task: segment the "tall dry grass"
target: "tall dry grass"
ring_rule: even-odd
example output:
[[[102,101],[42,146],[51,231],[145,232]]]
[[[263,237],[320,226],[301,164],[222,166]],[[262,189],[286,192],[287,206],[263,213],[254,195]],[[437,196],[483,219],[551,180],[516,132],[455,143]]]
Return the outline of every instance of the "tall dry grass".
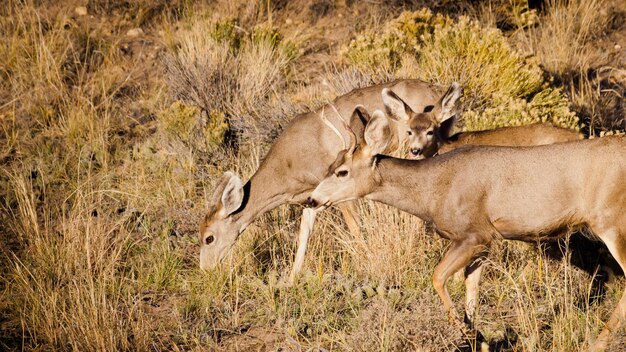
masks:
[[[518,44],[524,50],[535,55],[547,71],[557,75],[562,75],[573,70],[590,66],[596,58],[589,43],[597,38],[607,29],[610,18],[608,6],[609,4],[607,0],[573,1],[550,0],[545,2],[543,14],[537,24],[517,33],[514,38]]]
[[[623,102],[625,91],[624,82],[619,80],[620,69],[607,64],[606,59],[601,56],[598,43],[611,29],[614,16],[620,16],[614,12],[609,1],[602,0],[582,1],[568,1],[552,0],[545,2],[544,10],[534,25],[518,29],[512,36],[513,41],[521,51],[535,56],[545,70],[558,84],[563,85],[573,107],[587,125],[585,129],[591,134],[614,129],[624,129]]]
[[[10,269],[10,287],[16,294],[11,296],[12,304],[19,315],[24,337],[32,345],[44,344],[54,349],[90,351],[117,350],[128,350],[138,348],[147,348],[150,344],[143,325],[142,318],[135,309],[134,297],[125,286],[123,272],[128,251],[132,244],[127,218],[114,223],[103,217],[95,217],[91,214],[93,206],[101,203],[106,191],[100,192],[85,185],[71,198],[72,205],[62,204],[65,213],[54,219],[39,219],[49,214],[38,214],[34,200],[31,181],[20,175],[13,175],[10,180],[15,192],[20,222],[15,224],[18,228],[16,232],[24,243],[22,258],[12,255]],[[43,204],[44,210],[55,205]]]
[[[141,82],[146,58],[127,57],[118,48],[128,40],[109,33],[125,33],[126,27],[84,28],[71,8],[13,1],[0,12],[1,122],[0,233],[3,237],[0,269],[2,350],[303,350],[314,349],[363,351],[452,350],[464,344],[465,336],[447,321],[430,281],[433,269],[448,245],[418,219],[381,205],[363,202],[358,206],[363,217],[361,237],[351,237],[336,209],[319,216],[301,276],[294,287],[282,288],[277,282],[291,268],[299,219],[297,208],[283,206],[260,217],[240,238],[233,252],[218,269],[205,273],[198,270],[196,228],[218,175],[230,168],[247,179],[257,169],[269,145],[258,135],[278,130],[298,111],[310,108],[355,88],[393,78],[369,74],[353,66],[330,68],[319,86],[305,85],[291,75],[298,65],[267,21],[266,3],[233,3],[221,11],[233,16],[240,8],[247,9],[237,25],[246,30],[221,42],[205,33],[216,30],[215,23],[236,23],[213,12],[186,12],[161,27],[156,19],[150,25],[163,30],[168,58]],[[552,262],[529,245],[497,243],[492,249],[482,288],[479,328],[491,342],[510,340],[510,350],[577,351],[598,332],[623,289],[623,279],[609,284],[603,300],[588,304],[591,278],[565,261]],[[225,138],[224,122],[245,120],[236,130],[249,129],[245,145],[235,150],[219,145]],[[150,4],[138,2],[130,10],[144,14],[128,21],[134,26],[144,22]],[[449,287],[458,309],[462,308],[464,286],[455,280]],[[97,14],[107,13],[118,2],[97,2]],[[614,339],[614,351],[624,344],[623,335]],[[234,52],[232,38],[244,41]]]

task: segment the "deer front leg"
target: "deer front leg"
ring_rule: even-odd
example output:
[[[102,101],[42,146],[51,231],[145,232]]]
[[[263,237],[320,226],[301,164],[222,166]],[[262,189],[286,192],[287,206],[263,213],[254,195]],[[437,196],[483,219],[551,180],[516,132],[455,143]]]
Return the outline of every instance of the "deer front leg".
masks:
[[[464,241],[453,241],[443,258],[435,269],[433,276],[433,284],[436,291],[443,303],[444,309],[448,314],[450,321],[459,321],[452,301],[449,295],[446,284],[448,279],[457,271],[469,265],[474,258],[484,249],[484,245],[478,244],[472,240],[466,240]],[[476,281],[476,286],[479,284]]]
[[[465,318],[464,320],[466,324],[470,329],[474,329],[474,323],[479,300],[479,283],[482,271],[484,267],[483,263],[487,253],[484,250],[470,265],[465,268],[465,283],[466,289]]]
[[[608,346],[612,333],[618,330],[626,318],[626,289],[625,289],[619,302],[595,342],[590,346],[589,350],[595,352],[604,351]],[[595,232],[606,244],[610,252],[621,267],[626,273],[626,227],[621,231],[618,229],[610,229],[605,231]]]
[[[308,242],[308,239],[313,227],[317,212],[315,209],[309,208],[305,208],[302,215],[301,220],[297,249],[295,258],[292,270],[287,282],[285,284],[289,286],[293,285],[295,278],[301,270],[303,264]]]

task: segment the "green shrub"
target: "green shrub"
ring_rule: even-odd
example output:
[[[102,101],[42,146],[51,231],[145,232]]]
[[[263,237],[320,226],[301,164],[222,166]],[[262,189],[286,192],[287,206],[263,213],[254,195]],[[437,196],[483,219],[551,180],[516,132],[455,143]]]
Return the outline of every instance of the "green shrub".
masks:
[[[263,24],[258,25],[253,28],[250,33],[240,28],[238,19],[228,18],[226,19],[218,20],[213,23],[210,30],[209,35],[214,40],[219,43],[226,43],[234,55],[248,43],[259,45],[269,44],[272,48],[276,49],[289,57],[294,58],[298,54],[296,44],[290,41],[285,41],[283,36],[276,27],[271,27],[267,25]]]
[[[392,71],[400,67],[403,55],[410,53],[418,53],[423,44],[432,37],[436,25],[446,26],[452,22],[449,18],[439,15],[434,15],[427,8],[414,12],[405,11],[396,19],[387,23],[381,33],[369,33],[362,35],[351,41],[347,48],[343,51],[344,57],[358,68],[365,71],[369,71],[373,68]]]
[[[210,153],[220,146],[224,141],[225,135],[229,128],[224,113],[215,110],[208,114],[204,114],[196,107],[176,100],[170,107],[159,113],[157,118],[162,136],[165,140],[171,141],[180,141],[193,152]]]
[[[445,85],[455,81],[461,82],[465,89],[463,101],[465,110],[464,119],[466,129],[482,129],[513,125],[522,125],[540,121],[571,128],[578,128],[578,118],[569,110],[566,96],[558,89],[549,87],[539,66],[532,58],[525,59],[513,50],[499,29],[485,27],[463,16],[455,22],[448,18],[434,15],[427,9],[411,13],[405,13],[387,24],[381,33],[370,32],[351,42],[344,54],[346,61],[373,75],[385,74],[389,69],[398,77],[418,78]]]

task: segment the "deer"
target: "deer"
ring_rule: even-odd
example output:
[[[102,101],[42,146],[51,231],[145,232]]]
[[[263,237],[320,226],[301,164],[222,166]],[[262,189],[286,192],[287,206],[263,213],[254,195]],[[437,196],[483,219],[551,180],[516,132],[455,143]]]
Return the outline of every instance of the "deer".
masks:
[[[383,88],[382,96],[387,116],[399,120],[408,121],[407,140],[409,153],[409,158],[418,160],[447,152],[465,145],[529,146],[550,144],[578,140],[585,138],[582,134],[572,129],[557,127],[547,123],[537,123],[521,126],[505,127],[489,130],[466,132],[461,132],[451,135],[451,131],[455,125],[458,114],[436,114],[431,111],[415,112],[390,88]]]
[[[520,126],[502,127],[488,130],[451,133],[457,121],[458,114],[450,115],[436,115],[429,111],[415,112],[396,94],[389,87],[382,90],[382,94],[386,115],[391,118],[408,121],[407,139],[408,149],[408,158],[417,160],[431,157],[435,155],[442,154],[463,146],[470,145],[515,146],[515,147],[541,145],[559,143],[584,139],[584,135],[576,130],[554,126],[548,123],[537,123]],[[592,240],[584,236],[576,234],[578,242],[586,248],[598,246]],[[614,271],[605,263],[596,268],[596,271],[605,272],[609,275]],[[462,270],[455,275],[455,279],[462,280]],[[572,250],[580,249],[573,246]],[[592,269],[588,266],[586,272]]]
[[[357,129],[365,123],[364,118],[369,117],[365,109],[382,109],[381,89],[390,88],[414,111],[428,111],[443,120],[449,119],[451,114],[456,114],[456,104],[462,93],[460,86],[454,82],[448,89],[418,80],[399,80],[388,83],[354,90],[313,111],[296,116],[279,135],[252,177],[245,183],[233,172],[227,171],[217,182],[206,213],[200,224],[199,235],[200,247],[200,269],[207,270],[217,266],[230,251],[240,234],[261,214],[283,204],[300,205],[307,200],[328,169],[339,151],[346,148],[346,132],[337,128],[345,123]],[[318,210],[304,207],[301,218],[295,257],[291,272],[284,284],[292,285],[303,264],[308,241]],[[408,129],[407,120],[390,118],[388,122],[391,137],[386,152],[391,153],[400,149],[405,143]],[[351,233],[358,231],[358,222],[355,204],[349,202],[339,207]],[[357,103],[363,104],[361,109],[353,109]]]
[[[450,321],[460,323],[446,286],[448,279],[460,269],[465,269],[466,298],[464,323],[473,330],[479,294],[479,283],[484,261],[492,241],[499,240],[534,241],[563,233],[562,229],[587,227],[604,242],[622,269],[626,269],[626,216],[622,213],[626,206],[626,136],[617,136],[530,147],[468,146],[431,158],[420,160],[399,159],[381,155],[389,142],[390,131],[386,116],[382,111],[375,111],[358,137],[356,133],[346,126],[350,139],[349,147],[339,152],[326,177],[316,187],[307,203],[315,209],[320,210],[334,204],[364,198],[392,206],[432,223],[440,236],[450,241],[450,246],[434,270],[432,282]],[[620,300],[600,334],[590,346],[590,351],[602,351],[606,349],[612,331],[617,330],[626,317],[626,291]]]

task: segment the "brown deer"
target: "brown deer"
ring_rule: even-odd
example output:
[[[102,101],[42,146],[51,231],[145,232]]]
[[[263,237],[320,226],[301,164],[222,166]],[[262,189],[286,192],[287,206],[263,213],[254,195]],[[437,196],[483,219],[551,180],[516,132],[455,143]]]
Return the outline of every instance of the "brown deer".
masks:
[[[300,204],[308,198],[315,187],[324,176],[339,151],[347,147],[344,143],[348,136],[345,130],[339,131],[343,123],[348,123],[356,129],[365,125],[361,108],[353,114],[355,104],[360,103],[367,109],[383,109],[380,91],[385,88],[393,89],[414,111],[437,111],[442,115],[454,113],[454,105],[462,92],[456,83],[444,94],[443,88],[416,80],[400,80],[394,82],[355,90],[343,96],[313,112],[302,114],[294,118],[277,139],[254,175],[244,184],[238,176],[228,171],[217,184],[207,213],[200,225],[200,265],[204,270],[213,267],[228,253],[238,237],[254,219],[263,213],[283,204]],[[318,211],[308,208],[303,210],[295,260],[288,282],[292,282],[302,265],[309,235]],[[391,137],[385,152],[390,153],[402,146],[406,140],[407,120],[389,119],[388,124]],[[341,210],[352,233],[358,229],[354,206],[348,205]],[[442,120],[450,116],[441,116]],[[343,120],[349,118],[349,122]]]
[[[421,112],[415,112],[391,89],[387,88],[382,90],[382,95],[386,113],[389,117],[399,120],[408,121],[407,140],[410,159],[421,159],[444,153],[464,145],[530,146],[550,144],[583,139],[583,135],[577,131],[553,126],[549,124],[538,123],[525,126],[507,127],[490,130],[471,132],[460,132],[450,136],[457,114],[442,113],[434,109]],[[455,96],[448,96],[449,99]],[[455,88],[460,91],[459,87]]]
[[[378,110],[372,116],[359,140],[354,133],[350,133],[350,147],[340,152],[325,178],[313,192],[309,204],[320,210],[329,205],[360,198],[370,199],[395,207],[433,223],[441,236],[451,241],[451,245],[433,272],[433,285],[452,321],[457,319],[446,285],[451,275],[460,269],[465,268],[466,299],[465,310],[466,321],[471,328],[475,315],[483,259],[492,241],[502,239],[532,241],[563,233],[562,229],[587,227],[603,241],[622,269],[626,269],[626,200],[626,137],[611,137],[541,146],[519,148],[476,146],[465,147],[436,157],[423,160],[403,160],[379,155],[389,142],[390,131],[385,114]],[[626,292],[625,291],[609,320],[590,350],[602,352],[607,346],[611,332],[617,329],[626,317]]]
[[[556,127],[546,123],[537,123],[523,126],[505,127],[490,130],[463,132],[449,135],[458,117],[454,114],[438,114],[434,111],[415,112],[399,97],[390,89],[383,89],[382,95],[386,113],[388,117],[408,121],[407,139],[408,147],[408,158],[417,160],[448,152],[457,148],[468,145],[515,146],[530,146],[551,144],[579,140],[585,138],[582,134],[572,129]],[[582,235],[576,234],[575,242],[578,246],[570,247],[574,252],[597,250],[598,243]],[[602,259],[603,264],[597,267],[597,258],[595,264],[590,262],[579,262],[578,266],[592,274],[600,268],[600,272],[612,273],[611,266],[604,262],[608,259]],[[548,248],[555,248],[556,242],[548,242]],[[463,273],[459,272],[455,277],[461,279]],[[614,264],[609,258],[607,263]]]

